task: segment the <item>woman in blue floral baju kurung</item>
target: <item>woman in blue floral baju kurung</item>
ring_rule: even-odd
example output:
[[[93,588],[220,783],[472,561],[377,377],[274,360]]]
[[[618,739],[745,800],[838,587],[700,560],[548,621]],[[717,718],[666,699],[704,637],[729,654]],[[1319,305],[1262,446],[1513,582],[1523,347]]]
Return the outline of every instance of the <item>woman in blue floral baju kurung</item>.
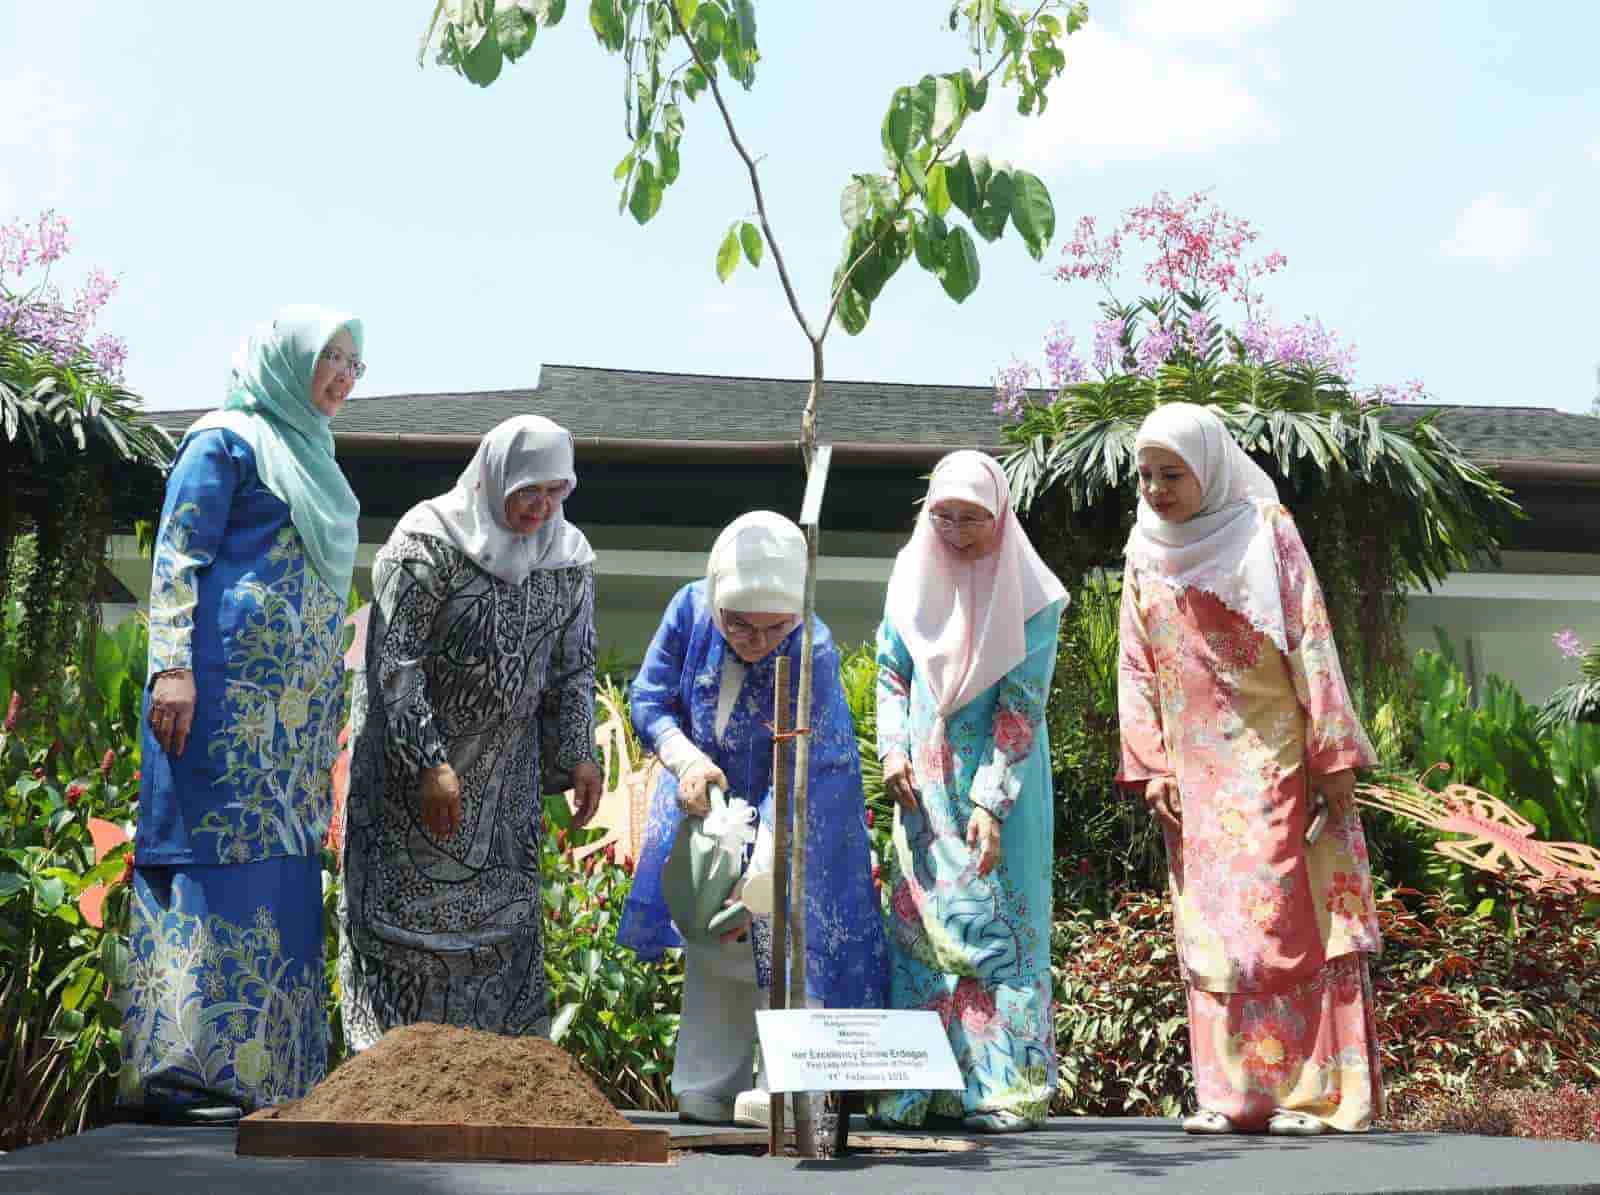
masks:
[[[343,709],[341,632],[357,536],[358,504],[333,459],[329,422],[361,371],[359,321],[313,308],[289,308],[254,334],[239,357],[225,409],[194,426],[179,447],[168,485],[154,553],[147,699],[130,934],[130,1000],[124,1018],[122,1100],[157,1118],[218,1119],[301,1096],[324,1075],[327,1061],[320,852],[331,811],[330,776]]]
[[[890,893],[891,1007],[934,1010],[942,1018],[965,1083],[965,1091],[899,1091],[880,1094],[874,1116],[893,1125],[920,1125],[930,1115],[959,1119],[976,1131],[1009,1131],[1036,1126],[1045,1116],[1057,1076],[1049,952],[1054,807],[1045,716],[1065,592],[1036,554],[1010,508],[1005,476],[989,457],[965,451],[946,458],[935,471],[913,538],[896,562],[878,642],[878,745],[888,789],[898,802]]]
[[[673,597],[630,690],[631,719],[644,744],[666,764],[652,801],[643,849],[616,939],[648,961],[685,944],[670,919],[660,877],[686,806],[695,808],[710,781],[757,807],[770,834],[775,661],[781,653],[791,659],[791,684],[798,685],[805,550],[804,537],[790,521],[770,512],[754,512],[729,525],[713,550],[706,580],[687,585]],[[806,891],[807,998],[828,1008],[879,1009],[885,1002],[886,946],[873,882],[854,726],[841,684],[839,654],[824,623],[814,620],[811,730]],[[672,1084],[684,1120],[764,1122],[769,1106],[766,1091],[750,1087],[756,1037],[754,1015],[770,986],[771,918],[758,916],[745,940],[686,948],[683,1005]]]

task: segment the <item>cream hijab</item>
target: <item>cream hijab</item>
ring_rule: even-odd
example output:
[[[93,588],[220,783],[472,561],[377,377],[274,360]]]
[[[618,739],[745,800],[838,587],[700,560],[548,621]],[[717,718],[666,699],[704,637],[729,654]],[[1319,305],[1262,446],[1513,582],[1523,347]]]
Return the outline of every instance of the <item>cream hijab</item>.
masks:
[[[562,503],[577,485],[571,434],[548,418],[518,415],[497,425],[484,438],[452,491],[417,505],[400,521],[399,530],[446,539],[483,570],[510,584],[519,585],[535,570],[551,570],[590,564],[595,556],[583,533],[566,521],[561,503],[536,533],[524,536],[513,532],[505,521],[505,500],[510,494],[532,485],[564,480],[568,487]]]
[[[1038,611],[1067,597],[1064,587],[1038,555],[1011,508],[1008,483],[998,463],[984,453],[966,450],[947,455],[934,469],[925,502],[908,545],[898,554],[888,587],[886,615],[907,648],[942,717],[951,716],[993,686],[1027,657],[1025,623]],[[999,522],[999,542],[991,555],[972,561],[958,560],[942,542],[927,518],[936,503],[957,498],[986,508]]]
[[[1280,501],[1273,481],[1236,443],[1220,417],[1208,407],[1176,402],[1162,405],[1146,418],[1135,437],[1135,447],[1160,446],[1180,456],[1199,481],[1202,493],[1200,511],[1185,523],[1166,522],[1140,498],[1135,526],[1126,548],[1127,560],[1174,589],[1195,588],[1211,594],[1273,641],[1280,650],[1288,651],[1274,541],[1264,511]]]
[[[707,562],[707,598],[714,623],[724,632],[721,611],[727,609],[739,613],[784,613],[799,616],[803,611],[807,543],[801,529],[782,515],[768,511],[754,511],[743,515],[727,526],[715,541]]]

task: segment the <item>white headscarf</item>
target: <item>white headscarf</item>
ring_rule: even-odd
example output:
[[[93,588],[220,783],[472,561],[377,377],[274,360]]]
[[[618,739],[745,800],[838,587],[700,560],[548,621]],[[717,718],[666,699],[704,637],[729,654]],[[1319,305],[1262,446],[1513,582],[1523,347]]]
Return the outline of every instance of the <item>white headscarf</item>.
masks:
[[[755,511],[743,515],[727,526],[715,541],[707,563],[707,597],[716,626],[723,631],[721,611],[725,609],[740,613],[783,613],[799,616],[803,611],[807,550],[804,532],[789,519],[771,511]]]
[[[1161,405],[1145,419],[1135,438],[1135,450],[1149,445],[1164,448],[1181,457],[1202,486],[1200,511],[1182,524],[1164,520],[1140,498],[1135,526],[1126,549],[1128,559],[1174,589],[1197,588],[1212,595],[1287,652],[1287,641],[1274,542],[1264,515],[1265,508],[1279,503],[1276,488],[1268,475],[1238,446],[1220,417],[1208,407],[1177,402]]]
[[[529,415],[513,417],[497,425],[485,436],[454,488],[442,496],[416,505],[401,521],[398,529],[446,539],[483,570],[512,585],[520,585],[533,570],[552,570],[592,563],[595,555],[582,532],[565,521],[563,503],[576,484],[572,438],[568,431],[547,418]],[[522,488],[564,480],[569,488],[548,519],[531,536],[512,532],[505,519],[505,498]]]
[[[965,449],[944,457],[933,471],[926,500],[908,545],[898,554],[888,587],[886,614],[909,651],[943,718],[950,716],[993,686],[1026,657],[1026,621],[1049,604],[1067,599],[1063,585],[1040,558],[1012,510],[1008,484],[998,463],[986,454]],[[927,516],[937,503],[951,499],[967,500],[987,510],[999,521],[997,550],[970,562],[957,558],[939,538]]]

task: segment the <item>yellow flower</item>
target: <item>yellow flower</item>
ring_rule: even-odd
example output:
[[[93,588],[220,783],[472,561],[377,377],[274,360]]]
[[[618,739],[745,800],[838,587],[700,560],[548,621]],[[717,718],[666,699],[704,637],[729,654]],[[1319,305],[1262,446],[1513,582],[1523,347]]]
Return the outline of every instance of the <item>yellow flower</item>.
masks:
[[[252,1087],[259,1085],[269,1074],[271,1066],[270,1056],[264,1044],[258,1038],[240,1044],[234,1059],[234,1069],[237,1077],[243,1084]]]
[[[278,721],[286,729],[292,732],[297,731],[306,725],[309,717],[310,697],[305,691],[292,687],[287,687],[280,696],[277,703]]]
[[[1282,1043],[1274,1037],[1265,1037],[1257,1041],[1255,1048],[1257,1056],[1261,1062],[1269,1066],[1274,1066],[1278,1064],[1284,1059],[1286,1052]]]

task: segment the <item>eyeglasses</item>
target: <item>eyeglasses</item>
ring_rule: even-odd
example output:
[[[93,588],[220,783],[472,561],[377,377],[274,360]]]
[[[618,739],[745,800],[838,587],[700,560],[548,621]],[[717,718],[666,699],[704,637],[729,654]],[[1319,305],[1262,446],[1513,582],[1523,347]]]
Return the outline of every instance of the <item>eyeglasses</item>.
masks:
[[[322,353],[322,359],[326,362],[336,371],[347,371],[358,381],[364,374],[367,368],[366,363],[356,357],[350,356],[341,347],[329,345]]]
[[[724,631],[731,637],[754,642],[778,641],[791,632],[796,624],[796,620],[791,618],[766,628],[757,627],[735,614],[723,612]]]
[[[977,516],[966,516],[953,517],[940,513],[929,512],[928,519],[936,530],[943,532],[964,532],[984,527],[993,522],[993,516],[988,514]]]

